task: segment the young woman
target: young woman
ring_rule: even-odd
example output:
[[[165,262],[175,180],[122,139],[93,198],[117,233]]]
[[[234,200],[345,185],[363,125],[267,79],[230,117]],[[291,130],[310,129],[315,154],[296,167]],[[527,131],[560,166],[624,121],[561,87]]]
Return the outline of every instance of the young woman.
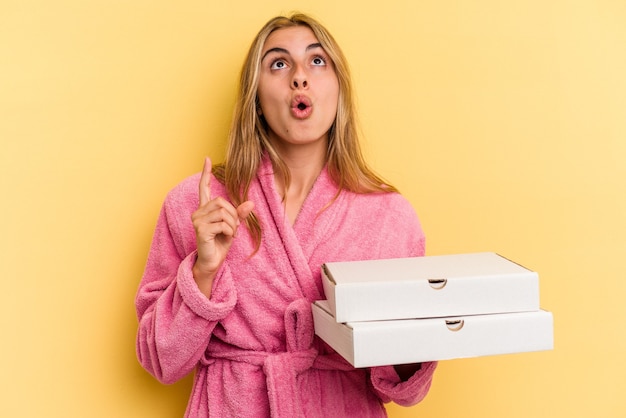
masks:
[[[182,182],[168,194],[159,217],[145,272],[135,299],[139,321],[137,352],[141,364],[164,384],[176,381],[196,369],[193,389],[186,412],[186,417],[385,417],[384,401],[410,405],[420,402],[429,389],[436,363],[355,369],[314,335],[310,303],[324,298],[320,268],[324,262],[420,256],[424,254],[424,237],[417,216],[408,202],[366,166],[359,148],[351,83],[346,61],[335,41],[324,27],[304,14],[272,18],[256,36],[243,67],[239,94],[224,164],[214,167],[207,158],[202,172]]]

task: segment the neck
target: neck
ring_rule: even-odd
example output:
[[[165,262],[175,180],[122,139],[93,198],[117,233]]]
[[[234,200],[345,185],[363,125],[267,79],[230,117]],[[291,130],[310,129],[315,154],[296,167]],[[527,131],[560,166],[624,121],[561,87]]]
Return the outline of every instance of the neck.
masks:
[[[288,187],[285,183],[285,179],[278,175],[274,175],[278,193],[283,196],[286,214],[291,224],[293,225],[303,203],[325,165],[326,161],[326,144],[316,144],[316,146],[306,146],[290,147],[286,150],[284,146],[276,149],[289,172],[290,180]]]
[[[276,150],[289,171],[290,181],[287,191],[285,188],[284,179],[276,178],[276,182],[279,187],[279,192],[285,196],[289,195],[298,196],[306,196],[318,177],[326,162],[326,157],[327,141],[320,141],[319,143],[288,147],[278,146]]]

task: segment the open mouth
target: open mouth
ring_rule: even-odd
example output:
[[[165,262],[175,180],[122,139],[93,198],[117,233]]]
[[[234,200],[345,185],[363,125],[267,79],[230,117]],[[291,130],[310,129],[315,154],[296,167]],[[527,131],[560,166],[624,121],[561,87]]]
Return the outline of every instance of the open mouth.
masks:
[[[291,109],[293,116],[299,119],[306,119],[311,115],[312,111],[312,105],[311,101],[308,97],[300,95],[293,98],[291,105]]]

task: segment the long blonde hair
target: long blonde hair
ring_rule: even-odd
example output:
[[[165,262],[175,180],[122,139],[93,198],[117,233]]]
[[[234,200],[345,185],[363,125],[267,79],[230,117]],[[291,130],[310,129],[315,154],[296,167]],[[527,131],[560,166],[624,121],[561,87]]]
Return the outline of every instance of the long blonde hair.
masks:
[[[268,21],[253,40],[241,71],[239,88],[224,163],[215,166],[214,173],[219,180],[223,182],[231,200],[235,206],[247,200],[250,185],[258,170],[263,153],[267,152],[277,175],[282,177],[287,188],[290,180],[289,171],[269,139],[265,120],[257,111],[259,104],[257,96],[262,50],[269,35],[276,30],[297,26],[305,26],[310,28],[334,64],[339,84],[338,112],[329,131],[329,143],[327,153],[327,171],[340,190],[346,190],[357,193],[370,193],[397,192],[395,188],[386,182],[370,169],[363,157],[359,142],[358,127],[352,83],[348,64],[339,46],[327,29],[310,16],[298,12],[288,16],[278,16]],[[258,248],[261,238],[261,227],[257,218],[252,214],[247,219],[246,223]]]

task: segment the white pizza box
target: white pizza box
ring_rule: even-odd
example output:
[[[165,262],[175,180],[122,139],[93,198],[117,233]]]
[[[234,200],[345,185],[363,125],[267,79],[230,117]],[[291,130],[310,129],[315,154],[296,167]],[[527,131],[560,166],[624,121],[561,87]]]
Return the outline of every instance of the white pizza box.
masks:
[[[418,319],[338,323],[333,317],[327,301],[317,301],[312,305],[315,333],[356,368],[445,360],[493,355],[540,351],[553,349],[553,317],[550,312],[542,310],[526,312]]]
[[[538,274],[502,256],[492,252],[444,255],[390,259],[325,263],[322,267],[322,273],[324,292],[332,313],[338,322],[402,319],[514,312],[535,311],[539,309],[539,281]]]

